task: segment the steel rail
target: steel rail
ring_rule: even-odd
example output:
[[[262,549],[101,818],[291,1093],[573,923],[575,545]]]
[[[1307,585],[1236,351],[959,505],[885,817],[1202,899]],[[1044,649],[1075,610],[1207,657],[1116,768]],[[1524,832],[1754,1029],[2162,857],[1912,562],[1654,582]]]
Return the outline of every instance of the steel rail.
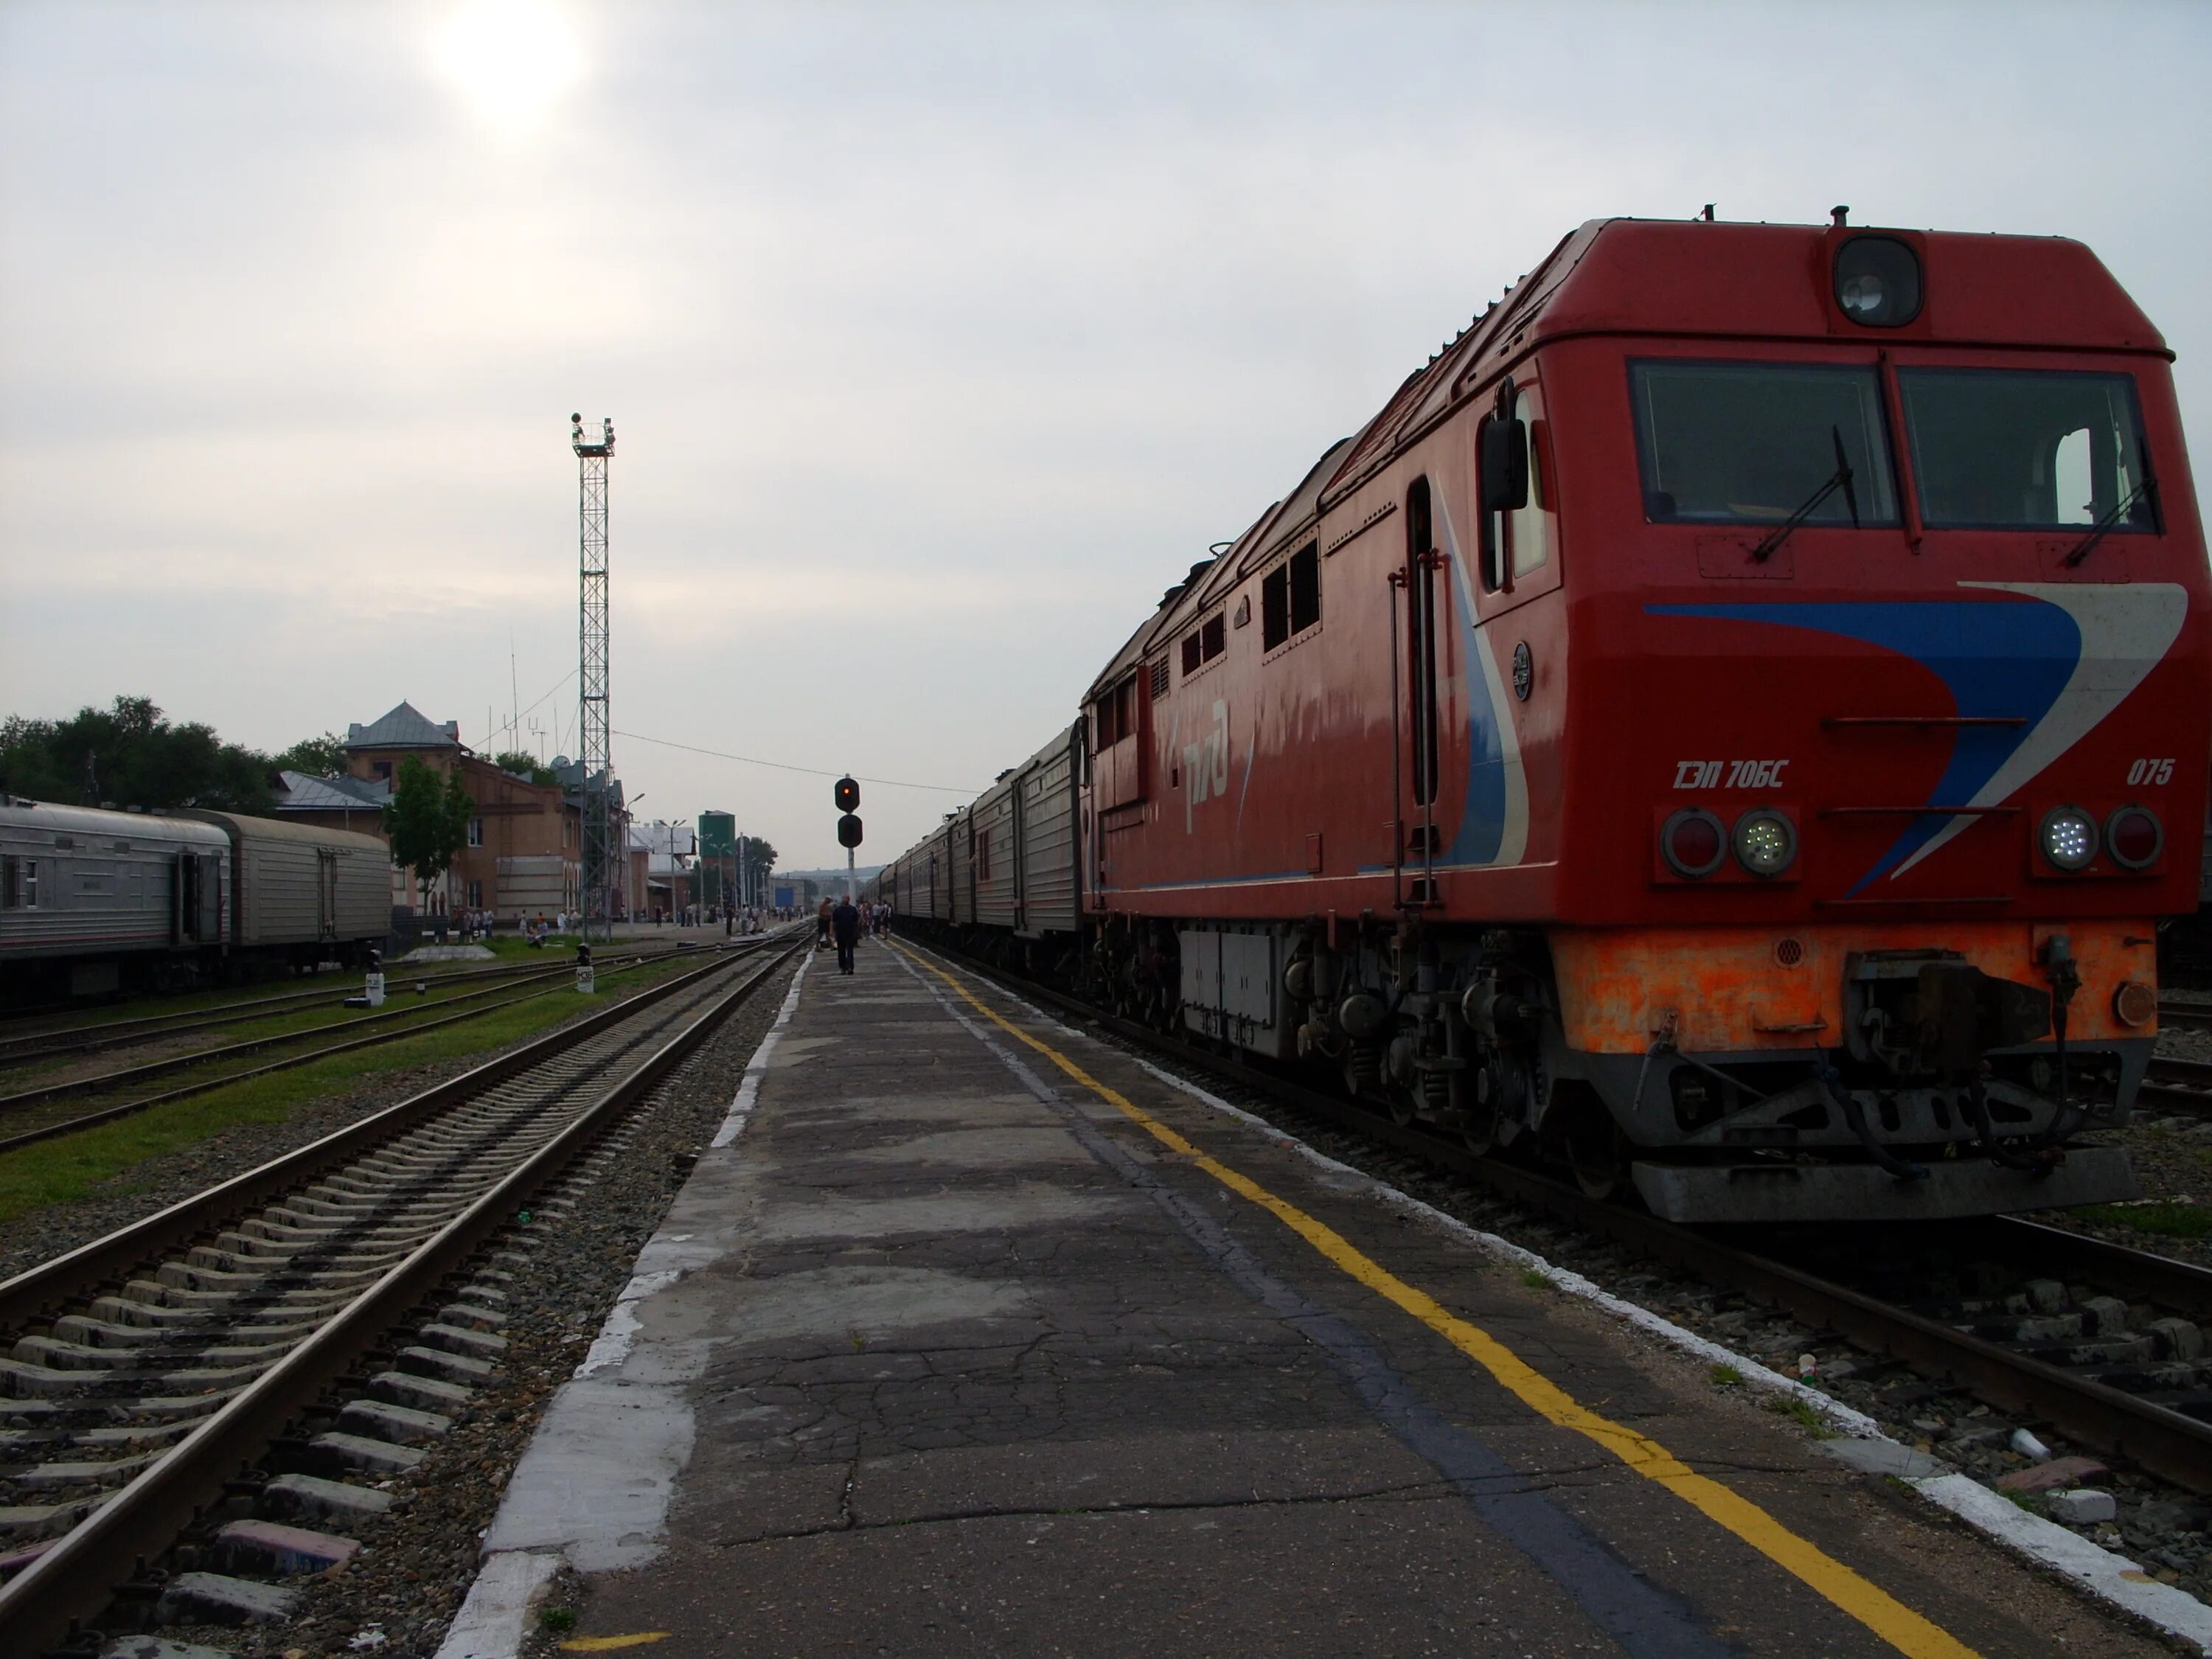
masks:
[[[0,1066],[11,1066],[64,1054],[132,1046],[168,1036],[279,1017],[287,1010],[337,1004],[362,994],[357,987],[322,988],[124,1020],[100,1022],[0,1038]],[[416,992],[491,979],[507,979],[549,971],[543,960],[448,971],[386,973],[388,981],[410,982]],[[700,948],[687,942],[665,951],[635,952],[598,958],[602,968],[629,964],[633,960]]]
[[[964,966],[1022,994],[1099,1022],[1125,1039],[1461,1174],[1512,1200],[1543,1211],[1645,1255],[1779,1307],[1814,1328],[1832,1328],[1858,1345],[1959,1385],[1994,1406],[2048,1423],[2085,1446],[2132,1460],[2151,1472],[2196,1492],[2212,1492],[2212,1425],[1772,1259],[1716,1236],[1585,1194],[1535,1171],[1477,1154],[1419,1128],[1401,1128],[1375,1112],[1177,1040],[1042,985],[963,956]],[[1983,1220],[1982,1225],[2016,1231],[2021,1250],[2075,1264],[2085,1275],[2143,1287],[2148,1298],[2212,1315],[2212,1274],[2190,1265],[2006,1216]]]
[[[2157,1004],[2159,1019],[2161,1024],[2187,1029],[2212,1029],[2212,1003],[2171,998],[2160,998]]]
[[[224,1482],[246,1468],[368,1349],[512,1218],[527,1198],[562,1172],[619,1115],[665,1079],[801,947],[793,942],[713,1002],[612,1085],[537,1152],[483,1194],[305,1341],[236,1395],[0,1589],[0,1650],[32,1655],[64,1637],[81,1620],[104,1605],[132,1564],[155,1556],[198,1517]],[[651,994],[665,994],[732,966],[740,958],[726,957]],[[619,1012],[635,1016],[640,1000],[633,999]]]

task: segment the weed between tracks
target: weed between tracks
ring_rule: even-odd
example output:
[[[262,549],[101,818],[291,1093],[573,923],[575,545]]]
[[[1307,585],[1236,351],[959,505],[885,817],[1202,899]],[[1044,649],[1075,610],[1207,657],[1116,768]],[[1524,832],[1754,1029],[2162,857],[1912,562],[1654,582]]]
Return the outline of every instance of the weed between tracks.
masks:
[[[565,983],[556,981],[546,992],[462,1024],[216,1090],[75,1134],[0,1155],[0,1224],[40,1208],[70,1203],[147,1159],[189,1147],[234,1125],[277,1123],[313,1101],[379,1074],[489,1053],[605,1006],[608,993],[582,1000]],[[625,994],[700,964],[700,957],[688,954],[624,972],[611,987]]]
[[[2071,1212],[2079,1219],[2100,1225],[2131,1229],[2142,1233],[2172,1238],[2199,1239],[2212,1237],[2212,1209],[2201,1206],[2185,1197],[2083,1206]]]

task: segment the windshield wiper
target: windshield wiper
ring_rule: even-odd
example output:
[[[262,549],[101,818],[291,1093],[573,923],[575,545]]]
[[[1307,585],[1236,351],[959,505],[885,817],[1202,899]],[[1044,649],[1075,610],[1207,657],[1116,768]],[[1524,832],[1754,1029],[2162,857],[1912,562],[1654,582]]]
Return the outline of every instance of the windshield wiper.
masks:
[[[1854,529],[1862,527],[1853,471],[1849,464],[1838,427],[1832,426],[1832,439],[1838,468],[1790,517],[1750,550],[1749,557],[1753,562],[1765,562],[1829,496],[1840,489],[1844,493]]]
[[[2094,525],[2087,535],[2064,556],[2062,563],[2069,568],[2079,566],[2139,500],[2148,500],[2155,505],[2156,490],[2154,477],[2149,468],[2148,458],[2145,455],[2143,477],[2133,489]]]

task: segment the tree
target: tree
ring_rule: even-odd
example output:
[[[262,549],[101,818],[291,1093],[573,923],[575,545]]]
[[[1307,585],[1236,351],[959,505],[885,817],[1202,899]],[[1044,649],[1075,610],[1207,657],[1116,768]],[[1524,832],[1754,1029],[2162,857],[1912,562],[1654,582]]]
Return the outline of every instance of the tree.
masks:
[[[558,781],[554,773],[527,751],[510,750],[493,756],[493,763],[505,771],[527,779],[534,784],[550,786]]]
[[[314,777],[334,777],[343,775],[348,769],[345,740],[334,732],[326,732],[318,737],[304,738],[274,757],[270,764],[276,769],[294,771]]]
[[[403,759],[391,799],[383,810],[383,822],[395,865],[413,868],[419,891],[420,908],[427,911],[430,888],[444,877],[465,844],[476,804],[467,793],[459,769],[442,775],[411,753]]]
[[[268,757],[241,745],[222,743],[210,727],[198,722],[173,726],[149,698],[118,696],[105,711],[88,706],[64,721],[9,718],[0,723],[0,790],[60,803],[138,807],[154,812],[194,807],[263,813],[271,805]]]

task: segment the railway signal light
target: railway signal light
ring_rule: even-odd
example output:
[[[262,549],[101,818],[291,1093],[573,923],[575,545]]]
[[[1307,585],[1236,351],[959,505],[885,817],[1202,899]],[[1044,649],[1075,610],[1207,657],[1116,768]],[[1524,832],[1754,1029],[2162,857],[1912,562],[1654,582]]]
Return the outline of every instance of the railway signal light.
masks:
[[[849,815],[855,811],[860,803],[860,794],[858,781],[848,775],[838,779],[834,787],[834,799],[836,806],[841,813]]]
[[[837,834],[840,845],[848,849],[856,848],[861,844],[863,837],[863,823],[858,817],[848,812],[838,819]]]

